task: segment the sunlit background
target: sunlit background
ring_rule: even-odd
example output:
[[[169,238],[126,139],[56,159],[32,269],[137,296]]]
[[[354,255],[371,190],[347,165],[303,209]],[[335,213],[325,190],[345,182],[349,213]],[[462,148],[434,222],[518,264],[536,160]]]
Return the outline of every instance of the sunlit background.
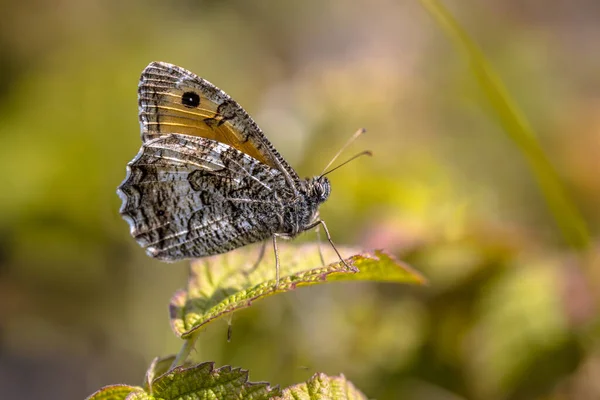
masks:
[[[308,379],[315,371],[345,375],[371,399],[600,399],[600,345],[598,328],[600,277],[598,226],[600,219],[600,3],[596,1],[444,1],[446,5],[481,48],[532,127],[590,232],[590,247],[579,250],[569,245],[552,215],[525,158],[494,115],[467,60],[418,1],[368,0],[316,0],[126,1],[34,0],[27,2],[2,2],[0,32],[0,353],[0,396],[4,399],[82,399],[104,385],[118,383],[139,384],[152,358],[177,353],[181,344],[168,327],[168,302],[174,291],[186,285],[187,263],[165,264],[148,258],[129,235],[127,224],[119,217],[116,190],[140,145],[136,91],[140,72],[152,60],[168,61],[187,68],[222,88],[242,105],[301,176],[318,174],[344,142],[361,126],[369,131],[347,150],[341,160],[367,148],[375,157],[360,159],[331,174],[332,195],[321,211],[336,242],[366,248],[385,248],[428,276],[429,286],[419,288],[386,284],[334,284],[307,288],[261,301],[234,316],[232,342],[227,342],[227,322],[215,321],[201,336],[193,359],[249,369],[251,381],[266,381],[284,387]],[[309,232],[299,240],[315,240]]]

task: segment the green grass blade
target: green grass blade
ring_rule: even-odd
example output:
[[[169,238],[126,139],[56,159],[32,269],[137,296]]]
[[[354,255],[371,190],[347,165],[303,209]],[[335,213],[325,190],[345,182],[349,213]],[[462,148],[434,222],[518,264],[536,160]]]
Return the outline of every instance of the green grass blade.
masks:
[[[515,143],[526,159],[534,176],[538,183],[550,210],[566,241],[574,248],[583,249],[589,246],[590,239],[588,230],[583,218],[569,197],[558,176],[556,171],[541,147],[527,119],[514,102],[500,79],[489,63],[480,49],[445,7],[438,0],[420,0],[423,5],[467,58],[480,87],[489,103],[491,109],[509,137]]]

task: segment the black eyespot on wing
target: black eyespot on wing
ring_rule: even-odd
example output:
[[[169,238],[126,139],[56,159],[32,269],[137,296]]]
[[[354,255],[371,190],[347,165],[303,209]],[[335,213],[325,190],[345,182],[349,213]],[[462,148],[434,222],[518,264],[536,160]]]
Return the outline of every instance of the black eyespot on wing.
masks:
[[[200,102],[200,97],[197,93],[193,92],[185,92],[182,96],[181,101],[183,105],[190,108],[194,108],[199,106]]]

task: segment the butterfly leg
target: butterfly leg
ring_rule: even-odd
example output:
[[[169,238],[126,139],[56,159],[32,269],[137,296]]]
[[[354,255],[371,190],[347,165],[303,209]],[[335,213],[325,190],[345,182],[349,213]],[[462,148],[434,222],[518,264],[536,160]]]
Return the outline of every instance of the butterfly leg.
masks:
[[[320,225],[318,225],[315,229],[315,230],[317,237],[317,243],[319,255],[321,262],[322,266],[325,266],[325,262],[321,246],[321,242]]]
[[[319,219],[309,226],[309,227],[306,228],[309,229],[317,227],[320,225],[322,225],[325,232],[327,238],[330,244],[340,259],[343,264],[349,269],[355,272],[358,272],[358,269],[356,267],[348,265],[339,252],[336,247],[331,238],[330,234],[326,225],[324,221],[320,219]]]
[[[277,245],[277,237],[280,236],[276,233],[274,233],[272,238],[273,242],[274,251],[276,266],[276,286],[275,288],[277,289],[279,285],[280,272],[279,267],[280,269],[280,263],[278,250]]]
[[[248,270],[244,271],[244,274],[247,276],[254,272],[259,266],[264,256],[267,242],[265,241],[264,240],[259,251],[259,255],[256,261],[252,267]]]

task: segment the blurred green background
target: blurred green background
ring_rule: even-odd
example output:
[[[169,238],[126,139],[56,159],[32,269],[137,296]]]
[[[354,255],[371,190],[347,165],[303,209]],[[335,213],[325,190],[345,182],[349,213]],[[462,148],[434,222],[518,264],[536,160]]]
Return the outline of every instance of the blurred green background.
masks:
[[[600,399],[600,345],[598,327],[600,184],[600,3],[592,0],[445,2],[449,9],[481,47],[530,122],[591,233],[591,247],[578,252],[564,240],[521,153],[493,118],[469,65],[418,1],[369,0],[313,0],[129,1],[31,0],[27,2],[2,2],[0,32],[0,168],[3,182],[0,199],[0,398],[79,399],[110,383],[139,384],[151,358],[178,352],[180,345],[168,326],[168,302],[173,292],[186,284],[187,263],[165,264],[148,258],[129,235],[127,224],[120,218],[116,188],[125,176],[125,165],[140,149],[136,91],[140,71],[153,59],[179,64],[216,84],[244,106],[302,177],[317,174],[357,127],[369,130],[340,160],[367,148],[376,156],[358,160],[331,174],[333,193],[321,210],[336,243],[388,249],[426,275],[431,285],[421,288],[380,284],[338,284],[307,288],[262,301],[234,316],[232,343],[227,343],[227,323],[218,320],[201,335],[194,359],[250,369],[250,378],[284,386],[303,381],[316,371],[345,375],[372,399]]]

